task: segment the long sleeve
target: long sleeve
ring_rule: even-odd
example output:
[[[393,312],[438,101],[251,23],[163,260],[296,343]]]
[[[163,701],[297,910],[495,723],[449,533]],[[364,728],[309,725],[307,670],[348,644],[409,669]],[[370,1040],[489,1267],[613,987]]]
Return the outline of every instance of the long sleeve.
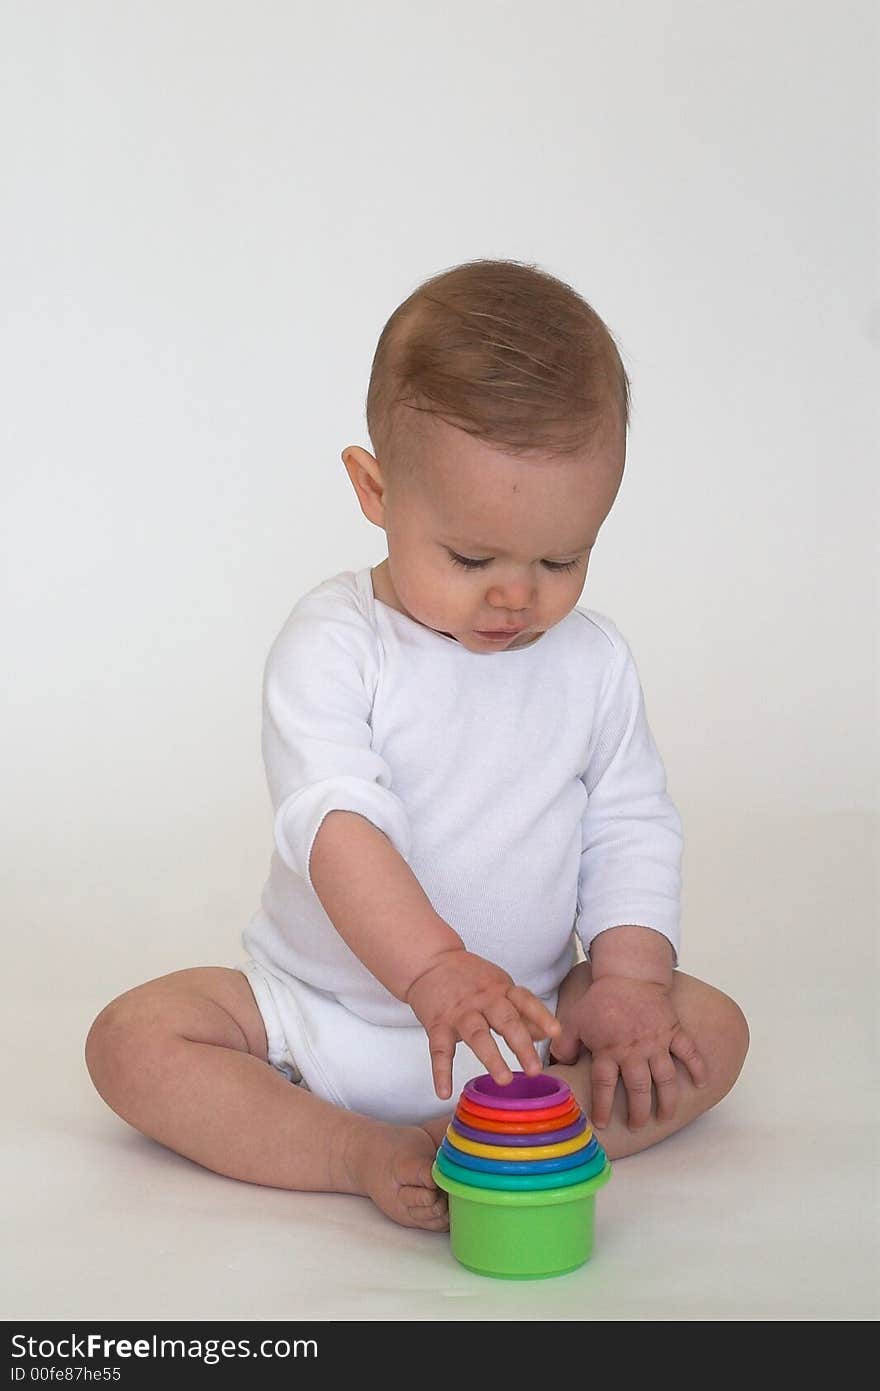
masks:
[[[631,924],[653,928],[667,937],[679,962],[682,831],[680,816],[666,790],[665,769],[648,726],[642,690],[631,651],[615,627],[608,622],[607,629],[616,650],[599,702],[585,770],[581,776],[589,798],[583,817],[576,930],[587,954],[594,937],[610,927]]]
[[[371,746],[371,708],[376,666],[375,638],[363,620],[326,595],[319,600],[300,601],[271,648],[264,670],[262,744],[265,769],[274,811],[274,842],[282,861],[314,890],[309,874],[310,852],[323,818],[332,810],[348,810],[364,816],[385,833],[405,860],[412,842],[406,807],[392,789],[389,765]]]

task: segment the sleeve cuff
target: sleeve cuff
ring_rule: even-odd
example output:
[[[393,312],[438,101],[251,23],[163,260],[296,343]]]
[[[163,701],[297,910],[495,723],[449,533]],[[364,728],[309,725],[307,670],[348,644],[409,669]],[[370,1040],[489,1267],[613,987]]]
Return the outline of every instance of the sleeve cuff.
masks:
[[[338,776],[311,784],[283,802],[275,818],[274,837],[278,853],[285,864],[314,890],[309,871],[309,863],[313,844],[324,817],[334,810],[343,810],[357,813],[369,820],[387,836],[404,860],[408,859],[411,846],[411,834],[407,813],[400,799],[387,789],[358,777]]]
[[[655,910],[639,911],[633,904],[625,912],[612,915],[607,919],[593,918],[588,930],[583,917],[578,918],[575,930],[584,950],[587,960],[591,959],[590,950],[592,942],[603,932],[617,926],[642,926],[652,929],[667,938],[673,950],[673,969],[679,966],[680,928],[678,918]]]

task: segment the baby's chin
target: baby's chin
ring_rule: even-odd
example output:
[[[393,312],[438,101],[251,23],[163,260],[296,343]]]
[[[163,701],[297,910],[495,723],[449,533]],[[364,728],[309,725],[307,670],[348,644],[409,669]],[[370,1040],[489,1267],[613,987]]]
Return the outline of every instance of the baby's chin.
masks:
[[[469,650],[482,653],[496,651],[507,651],[534,644],[543,634],[543,630],[529,629],[510,639],[485,637],[475,630],[466,631],[461,633],[444,633],[464,645]]]

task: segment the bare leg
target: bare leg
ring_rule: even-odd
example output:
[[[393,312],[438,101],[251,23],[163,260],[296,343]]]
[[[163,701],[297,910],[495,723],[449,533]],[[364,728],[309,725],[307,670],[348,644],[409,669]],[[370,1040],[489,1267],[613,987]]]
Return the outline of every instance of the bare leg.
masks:
[[[395,1126],[341,1108],[294,1085],[268,1064],[265,1028],[245,974],[229,968],[203,967],[175,972],[140,985],[115,999],[95,1018],[85,1043],[86,1064],[95,1087],[111,1109],[142,1133],[213,1171],[248,1182],[295,1190],[352,1193],[368,1196],[384,1213],[399,1224],[437,1231],[448,1230],[447,1199],[434,1184],[430,1172],[438,1141],[422,1126]]]
[[[683,1026],[694,1039],[708,1065],[709,1081],[705,1088],[695,1088],[685,1066],[676,1059],[675,1064],[679,1082],[678,1104],[674,1117],[661,1123],[657,1122],[655,1097],[650,1122],[636,1130],[627,1125],[627,1098],[622,1082],[618,1081],[609,1124],[594,1133],[611,1160],[640,1151],[666,1138],[712,1107],[726,1095],[739,1075],[748,1049],[749,1035],[746,1020],[736,1003],[722,992],[691,976],[676,970],[673,982],[673,993]],[[584,1111],[589,1117],[591,1108],[591,1054],[585,1048],[575,1064],[551,1063],[545,1070],[567,1081]],[[573,1002],[588,989],[592,979],[590,963],[582,962],[574,967],[561,985],[559,1001]]]

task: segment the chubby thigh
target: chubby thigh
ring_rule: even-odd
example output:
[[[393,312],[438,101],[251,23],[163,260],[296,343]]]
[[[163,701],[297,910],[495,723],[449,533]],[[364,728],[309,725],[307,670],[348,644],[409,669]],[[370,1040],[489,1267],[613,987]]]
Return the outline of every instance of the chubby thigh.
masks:
[[[128,990],[110,1002],[93,1023],[87,1042],[87,1062],[90,1053],[97,1058],[99,1052],[115,1056],[125,1041],[135,1039],[141,1052],[149,1040],[160,1040],[170,1034],[251,1054],[264,1061],[268,1061],[268,1045],[263,1019],[250,986],[240,971],[227,967],[210,966],[183,969],[150,980]],[[102,1046],[109,1039],[111,1047]]]

